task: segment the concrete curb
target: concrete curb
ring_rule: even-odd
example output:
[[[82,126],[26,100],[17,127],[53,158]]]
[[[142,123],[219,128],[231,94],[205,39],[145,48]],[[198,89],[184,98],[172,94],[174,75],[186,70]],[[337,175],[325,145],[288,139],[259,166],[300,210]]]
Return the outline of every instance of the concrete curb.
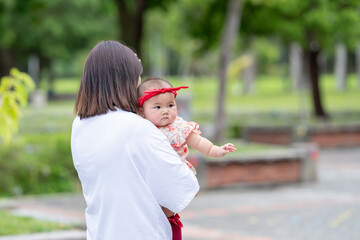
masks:
[[[67,231],[58,231],[46,233],[41,233],[24,235],[20,235],[8,236],[0,237],[0,240],[86,240],[86,231],[74,230],[71,230]]]

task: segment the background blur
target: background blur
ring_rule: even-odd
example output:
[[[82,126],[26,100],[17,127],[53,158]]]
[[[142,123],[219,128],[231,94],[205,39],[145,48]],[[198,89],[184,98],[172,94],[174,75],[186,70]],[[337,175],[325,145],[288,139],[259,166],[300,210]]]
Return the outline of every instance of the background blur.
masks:
[[[168,78],[174,86],[189,85],[189,89],[181,91],[178,97],[181,113],[186,119],[198,122],[204,135],[219,144],[232,141],[237,144],[239,156],[251,151],[258,153],[263,150],[289,148],[295,143],[313,143],[320,147],[338,147],[339,143],[353,147],[360,147],[360,2],[356,0],[226,0],[0,0],[0,77],[10,76],[10,69],[15,68],[30,75],[36,85],[28,94],[29,105],[18,108],[19,101],[15,99],[6,109],[6,93],[20,91],[14,86],[0,88],[0,124],[0,197],[81,191],[72,162],[70,147],[71,124],[74,117],[73,107],[86,56],[95,44],[102,40],[117,40],[131,47],[141,59],[144,69],[143,78],[157,76]],[[285,127],[291,130],[286,141],[275,136],[261,138],[270,132],[281,133]],[[267,129],[257,138],[252,136],[250,131],[255,128]],[[332,132],[321,140],[311,134],[320,132]],[[336,138],[335,131],[346,138]],[[8,78],[2,78],[1,84],[5,85]]]

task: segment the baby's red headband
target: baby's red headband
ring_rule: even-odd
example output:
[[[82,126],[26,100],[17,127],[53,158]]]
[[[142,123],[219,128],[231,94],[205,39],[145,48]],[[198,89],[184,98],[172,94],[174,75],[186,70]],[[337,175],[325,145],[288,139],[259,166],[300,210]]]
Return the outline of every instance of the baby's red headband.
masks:
[[[139,98],[138,99],[140,108],[144,103],[144,102],[153,97],[159,94],[160,94],[164,93],[169,92],[173,93],[175,98],[176,98],[177,94],[177,91],[183,88],[188,88],[188,86],[179,86],[181,87],[176,87],[156,89],[150,89],[145,91],[143,96]]]

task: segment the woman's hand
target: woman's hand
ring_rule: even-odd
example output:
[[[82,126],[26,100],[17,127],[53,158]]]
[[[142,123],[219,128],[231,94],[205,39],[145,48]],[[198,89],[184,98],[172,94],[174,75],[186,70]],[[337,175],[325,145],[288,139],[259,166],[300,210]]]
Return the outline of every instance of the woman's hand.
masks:
[[[162,207],[162,209],[164,213],[166,216],[166,217],[170,217],[174,215],[175,215],[175,213],[164,207]]]

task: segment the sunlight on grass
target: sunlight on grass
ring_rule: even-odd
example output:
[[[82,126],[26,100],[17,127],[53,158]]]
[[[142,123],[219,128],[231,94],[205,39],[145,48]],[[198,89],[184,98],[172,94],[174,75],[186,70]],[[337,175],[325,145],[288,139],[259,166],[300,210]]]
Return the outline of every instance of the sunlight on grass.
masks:
[[[227,112],[240,112],[249,113],[283,111],[298,112],[304,110],[308,112],[312,112],[312,100],[309,91],[305,92],[293,92],[290,88],[289,79],[284,79],[276,77],[260,76],[255,83],[255,90],[249,94],[244,94],[242,88],[241,84],[239,79],[232,79],[228,81],[227,88],[226,106]],[[360,111],[360,104],[355,104],[359,101],[360,91],[356,84],[356,75],[350,75],[348,79],[348,86],[346,90],[342,92],[336,90],[335,85],[335,81],[332,75],[324,75],[320,81],[322,88],[324,106],[326,110],[330,112],[335,111]],[[208,112],[214,112],[217,106],[217,98],[218,86],[217,79],[213,77],[206,78],[202,77],[186,81],[179,80],[174,78],[170,79],[175,86],[182,85],[190,85],[190,90],[184,90],[192,93],[193,107],[194,111],[198,110]]]
[[[80,85],[80,78],[81,80],[80,76],[77,80],[77,78],[65,79],[67,78],[58,79],[58,81],[56,81],[54,86],[55,90],[56,93],[61,94],[75,94],[77,91]]]
[[[227,92],[226,103],[227,111],[251,112],[268,111],[288,111],[297,112],[302,107],[311,112],[311,97],[309,93],[302,93],[290,91],[290,80],[282,78],[269,76],[259,76],[255,84],[255,89],[253,93],[247,94],[242,93],[241,79],[229,79],[227,86]],[[336,90],[334,77],[331,75],[323,75],[320,81],[321,89],[323,94],[324,106],[328,111],[351,110],[357,111],[360,110],[360,104],[356,104],[359,100],[360,90],[357,86],[356,77],[354,74],[348,77],[347,89],[342,92]],[[180,92],[187,93],[191,93],[193,102],[193,109],[199,109],[212,112],[216,109],[217,105],[218,83],[216,77],[201,77],[181,79],[174,77],[167,78],[172,82],[174,86],[186,85],[191,88]],[[79,84],[80,79],[72,78],[67,79],[58,79],[55,83],[55,89],[57,94],[76,94]]]
[[[250,122],[265,122],[274,120],[278,124],[291,124],[287,118],[280,120],[273,119],[273,116],[280,116],[284,113],[308,116],[312,115],[312,100],[310,91],[306,90],[298,92],[292,91],[290,87],[290,79],[273,76],[259,76],[256,81],[254,91],[244,95],[240,79],[229,79],[227,83],[226,100],[226,113],[232,118],[237,115],[236,121],[242,121],[240,116],[244,116],[248,118],[246,125]],[[218,91],[218,82],[216,77],[188,77],[184,78],[170,77],[168,79],[175,86],[187,85],[190,89],[182,89],[178,96],[191,95],[191,112],[195,120],[200,121],[205,120],[209,122],[214,122],[214,118],[217,107]],[[320,80],[321,91],[323,98],[323,105],[326,111],[331,114],[339,112],[356,112],[360,111],[360,106],[359,102],[360,90],[357,85],[357,77],[354,73],[348,76],[347,87],[345,91],[336,91],[334,75],[323,75]],[[65,128],[69,129],[73,118],[73,112],[74,100],[69,101],[51,102],[46,108],[39,111],[35,109],[29,109],[25,110],[25,115],[33,121],[38,122],[38,126],[51,130],[53,128],[50,123],[49,118],[54,118],[58,128]],[[56,81],[55,86],[57,94],[76,94],[80,79],[74,78],[63,78]],[[249,120],[251,114],[265,114],[270,115],[270,118],[258,119]],[[24,121],[22,128],[28,129],[27,125],[31,126]],[[54,113],[49,117],[44,117],[50,112]],[[341,118],[336,117],[337,121]]]

